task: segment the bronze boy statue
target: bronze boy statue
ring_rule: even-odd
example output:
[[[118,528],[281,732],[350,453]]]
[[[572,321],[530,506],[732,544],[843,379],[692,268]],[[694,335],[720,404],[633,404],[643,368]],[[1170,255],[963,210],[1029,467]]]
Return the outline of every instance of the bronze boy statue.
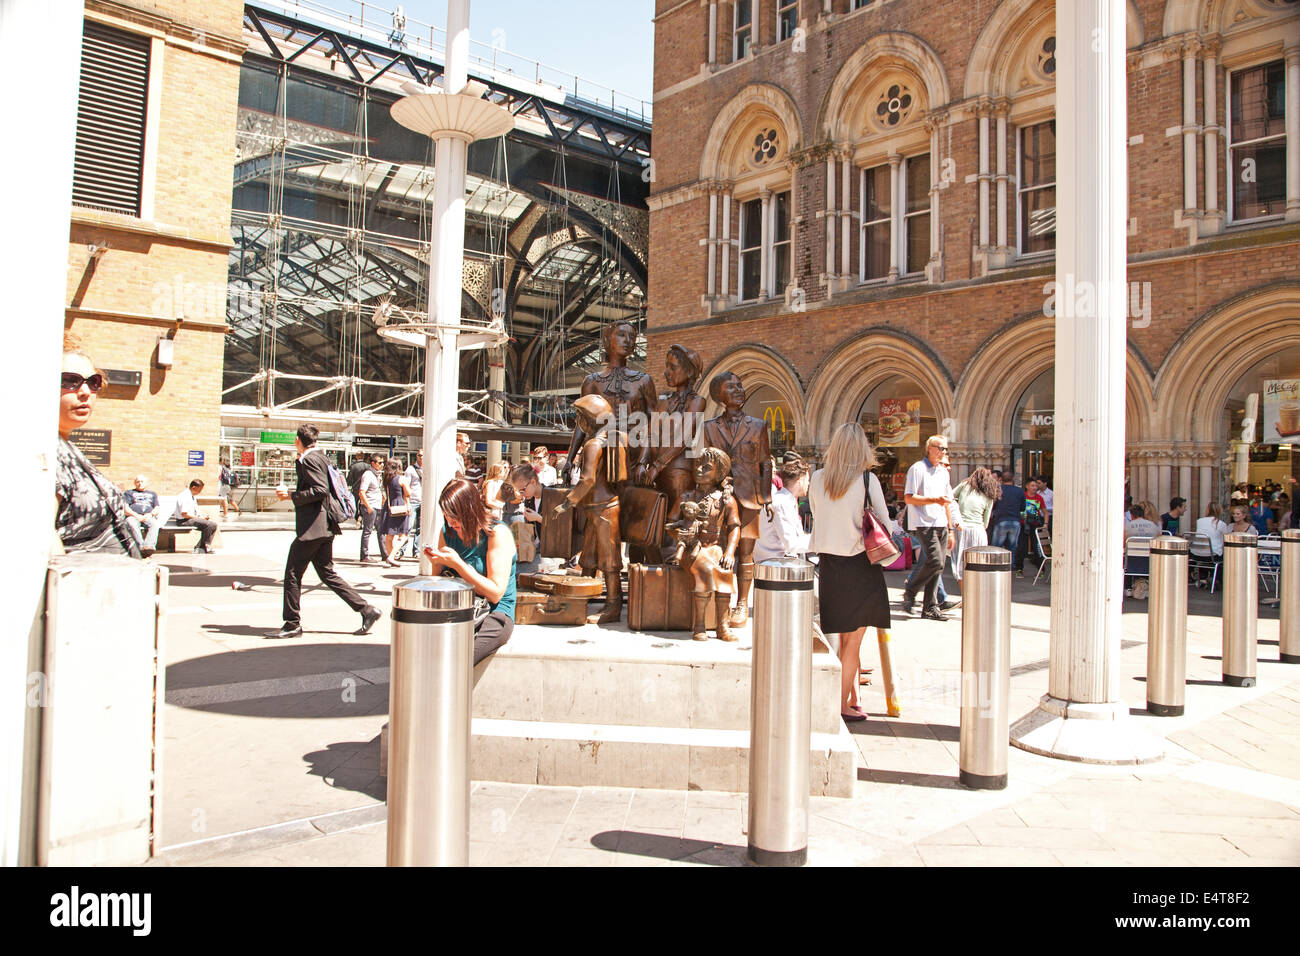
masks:
[[[727,474],[732,464],[725,452],[713,447],[703,450],[695,465],[695,488],[683,497],[673,515],[679,517],[670,528],[679,542],[674,560],[691,574],[693,581],[693,640],[707,640],[705,624],[709,598],[714,598],[717,620],[716,635],[722,641],[736,641],[728,622],[731,595],[734,589],[734,558],[740,539],[740,526],[736,504]]]

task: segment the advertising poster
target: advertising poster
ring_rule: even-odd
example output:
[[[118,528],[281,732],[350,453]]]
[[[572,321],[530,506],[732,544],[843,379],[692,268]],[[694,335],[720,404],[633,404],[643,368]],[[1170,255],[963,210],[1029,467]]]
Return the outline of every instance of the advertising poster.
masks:
[[[880,399],[877,435],[879,446],[906,447],[917,447],[920,442],[920,398],[908,398],[904,399]]]
[[[1300,444],[1300,378],[1265,380],[1263,384],[1263,425],[1260,441],[1264,444]]]

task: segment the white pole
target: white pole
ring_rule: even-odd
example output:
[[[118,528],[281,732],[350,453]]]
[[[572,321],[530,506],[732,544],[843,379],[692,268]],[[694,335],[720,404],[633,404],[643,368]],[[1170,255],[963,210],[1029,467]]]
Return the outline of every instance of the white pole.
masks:
[[[1126,171],[1125,0],[1057,0],[1058,241],[1055,276],[1059,286],[1055,341],[1057,455],[1049,687],[1038,708],[1016,723],[1011,741],[1023,749],[1051,756],[1098,763],[1137,763],[1160,758],[1159,743],[1132,728],[1120,689],[1123,476],[1125,440],[1126,267]]]

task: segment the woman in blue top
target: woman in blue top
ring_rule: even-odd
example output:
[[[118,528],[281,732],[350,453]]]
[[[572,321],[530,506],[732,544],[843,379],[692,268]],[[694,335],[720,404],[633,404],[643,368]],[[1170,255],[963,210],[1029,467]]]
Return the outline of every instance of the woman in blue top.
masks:
[[[486,599],[491,613],[475,624],[474,664],[478,663],[507,642],[513,630],[516,593],[516,549],[513,535],[504,523],[491,524],[477,485],[465,479],[454,479],[444,487],[438,502],[446,523],[439,534],[437,548],[425,546],[424,553],[432,561],[434,575],[450,572],[472,586],[477,595]]]

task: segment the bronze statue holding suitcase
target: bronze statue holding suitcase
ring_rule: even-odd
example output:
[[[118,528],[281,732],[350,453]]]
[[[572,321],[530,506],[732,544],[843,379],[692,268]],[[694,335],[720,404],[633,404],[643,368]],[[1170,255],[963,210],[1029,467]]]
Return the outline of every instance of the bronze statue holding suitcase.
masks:
[[[626,321],[617,321],[605,327],[601,334],[605,365],[600,371],[588,375],[581,385],[581,396],[598,395],[607,401],[617,423],[620,409],[626,408],[625,414],[629,419],[635,412],[648,416],[655,406],[657,395],[651,376],[647,373],[627,368],[628,359],[635,349],[638,335],[635,325]],[[575,430],[568,452],[567,461],[573,462],[576,453],[585,440],[580,427]],[[571,469],[566,467],[561,479],[567,481]]]
[[[692,636],[694,640],[707,640],[706,617],[710,599],[714,601],[716,613],[716,636],[723,641],[736,641],[728,620],[731,596],[735,588],[734,562],[740,539],[740,521],[728,474],[731,468],[729,456],[719,449],[710,447],[703,450],[696,462],[694,473],[694,489],[686,493],[679,503],[670,530],[679,543],[673,561],[690,572],[693,582],[693,613]]]

